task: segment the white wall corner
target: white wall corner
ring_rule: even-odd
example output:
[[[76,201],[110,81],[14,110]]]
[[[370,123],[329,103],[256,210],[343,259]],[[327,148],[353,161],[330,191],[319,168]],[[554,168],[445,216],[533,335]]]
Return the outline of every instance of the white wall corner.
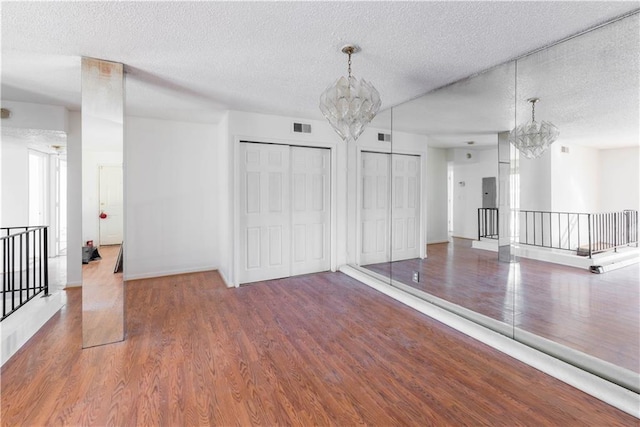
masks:
[[[70,112],[68,118],[67,149],[67,267],[67,286],[80,286],[82,282],[82,248],[83,244],[82,239],[82,146],[81,123],[81,116],[80,112]]]

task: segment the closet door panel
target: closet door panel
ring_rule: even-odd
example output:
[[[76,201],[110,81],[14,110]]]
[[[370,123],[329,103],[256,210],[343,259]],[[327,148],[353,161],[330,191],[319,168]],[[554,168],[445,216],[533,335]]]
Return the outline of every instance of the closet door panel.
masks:
[[[268,144],[240,143],[240,210],[239,214],[240,234],[240,257],[239,282],[244,283],[290,276],[291,264],[290,238],[291,232],[290,197],[290,151],[288,146]]]
[[[292,226],[293,232],[292,247],[294,252],[293,257],[291,274],[296,275],[330,270],[330,253],[329,249],[330,237],[330,150],[306,147],[291,147],[292,203]]]

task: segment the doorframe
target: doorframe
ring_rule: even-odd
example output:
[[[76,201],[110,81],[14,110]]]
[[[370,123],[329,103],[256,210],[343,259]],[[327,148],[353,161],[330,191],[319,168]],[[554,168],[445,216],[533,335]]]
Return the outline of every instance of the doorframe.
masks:
[[[337,219],[337,143],[333,142],[319,141],[307,142],[299,140],[294,140],[238,135],[234,135],[233,156],[232,166],[233,170],[232,174],[233,180],[232,186],[233,190],[233,211],[231,215],[233,237],[232,242],[232,277],[228,285],[239,287],[240,258],[241,259],[239,240],[240,236],[240,226],[237,214],[240,212],[240,142],[269,144],[329,149],[331,162],[330,169],[330,242],[329,246],[330,254],[330,268],[333,272],[337,271],[337,229],[336,225]]]
[[[125,210],[125,196],[124,191],[125,187],[124,182],[124,162],[122,163],[97,163],[97,170],[96,168],[97,176],[96,184],[97,186],[97,198],[96,203],[98,215],[99,215],[101,210],[100,205],[101,196],[100,191],[100,173],[101,167],[120,167],[122,171],[122,195],[123,199],[122,208],[122,217],[123,221],[122,230],[123,242],[124,240],[125,234],[124,230],[125,226],[125,218],[124,214]],[[94,242],[94,246],[98,247],[102,244],[101,240],[101,236],[100,221],[98,221],[97,236],[97,246]]]
[[[51,230],[51,195],[52,191],[51,168],[51,161],[49,153],[31,147],[27,147],[27,221],[25,221],[28,226],[48,226]],[[32,194],[31,189],[32,183],[31,176],[32,172],[31,163],[31,155],[38,156],[42,166],[40,181],[37,186],[38,188],[40,202],[42,210],[42,221],[38,224],[31,224],[31,215],[33,207],[31,202]]]
[[[420,250],[419,255],[421,259],[427,258],[426,244],[427,240],[426,232],[427,214],[426,198],[423,193],[427,187],[426,182],[426,166],[427,152],[423,151],[406,149],[395,149],[391,152],[379,147],[358,146],[356,148],[356,213],[355,217],[356,225],[356,250],[355,259],[356,265],[360,266],[361,246],[361,229],[360,225],[361,219],[362,195],[362,152],[368,152],[394,155],[392,154],[410,155],[419,157],[419,192],[420,198],[419,209],[419,240]],[[390,182],[389,201],[389,212],[391,215],[392,205],[392,191]],[[392,170],[392,163],[390,163],[390,174]],[[391,232],[391,224],[389,224],[389,232]]]

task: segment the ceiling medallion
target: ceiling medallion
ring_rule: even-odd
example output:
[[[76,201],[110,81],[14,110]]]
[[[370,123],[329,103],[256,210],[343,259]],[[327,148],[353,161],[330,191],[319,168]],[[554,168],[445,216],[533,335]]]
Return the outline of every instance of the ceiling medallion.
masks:
[[[359,51],[355,45],[347,45],[342,48],[342,52],[348,55],[348,78],[341,77],[332,85],[327,88],[320,96],[320,110],[338,134],[344,141],[357,140],[365,128],[376,115],[381,105],[380,95],[373,85],[363,79],[359,81],[351,74],[351,55]]]

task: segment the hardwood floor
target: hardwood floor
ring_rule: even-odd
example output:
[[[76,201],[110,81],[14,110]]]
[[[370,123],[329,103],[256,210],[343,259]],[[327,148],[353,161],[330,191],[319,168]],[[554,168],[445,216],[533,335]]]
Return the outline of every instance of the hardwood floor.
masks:
[[[472,248],[470,239],[453,239],[452,243],[428,245],[428,258],[365,266],[369,269],[448,301],[527,331],[635,372],[640,372],[640,270],[637,264],[602,274],[593,274],[586,270],[521,258],[518,264],[498,263],[496,253]],[[412,271],[420,271],[420,284],[412,281]]]
[[[126,283],[127,334],[126,341],[81,350],[81,290],[68,290],[68,304],[2,368],[2,426],[79,425],[243,425],[455,425],[559,425],[636,426],[639,420],[431,319],[339,273],[323,273],[255,284],[237,289],[226,289],[216,271]]]

